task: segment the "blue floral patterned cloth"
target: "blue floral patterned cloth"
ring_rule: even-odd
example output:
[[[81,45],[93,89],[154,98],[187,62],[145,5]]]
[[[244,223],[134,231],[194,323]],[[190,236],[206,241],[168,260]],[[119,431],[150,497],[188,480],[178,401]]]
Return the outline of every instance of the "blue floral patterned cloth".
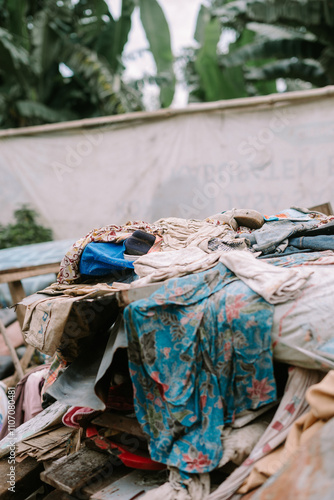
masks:
[[[270,331],[272,327],[273,307],[241,281],[221,263],[207,271],[169,280],[148,298],[136,301],[127,306],[124,312],[125,323],[129,344],[128,352],[130,373],[134,388],[135,415],[149,438],[150,451],[152,459],[178,468],[185,473],[202,473],[215,469],[222,456],[221,430],[224,424],[233,421],[235,414],[248,409],[255,409],[276,399],[276,387],[273,373]]]
[[[303,265],[317,261],[319,265],[320,263],[319,259],[327,257],[333,257],[333,251],[329,250],[325,250],[327,251],[322,251],[306,253],[299,253],[284,255],[277,257],[270,257],[265,259],[265,262],[276,266],[287,267],[294,267]]]

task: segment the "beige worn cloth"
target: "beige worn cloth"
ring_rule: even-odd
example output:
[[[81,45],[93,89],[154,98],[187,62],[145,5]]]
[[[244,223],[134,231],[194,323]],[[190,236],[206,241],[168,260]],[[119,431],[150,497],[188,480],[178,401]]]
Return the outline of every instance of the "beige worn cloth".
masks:
[[[26,342],[47,355],[53,355],[60,344],[64,330],[74,303],[83,299],[91,299],[100,296],[109,295],[129,287],[128,285],[120,283],[110,286],[104,283],[100,283],[96,285],[63,285],[55,283],[43,291],[51,295],[46,298],[43,296],[38,300],[27,306],[24,322],[22,329]],[[88,335],[89,331],[82,331],[81,337]],[[79,328],[85,328],[82,323]]]
[[[272,304],[276,304],[295,299],[306,284],[313,271],[309,268],[304,267],[292,268],[285,268],[276,266],[255,258],[251,252],[245,251],[233,251],[229,252],[225,252],[220,256],[220,261],[240,279],[248,285],[253,290],[264,298],[268,302]]]
[[[258,461],[255,465],[251,473],[238,491],[238,493],[244,494],[261,485],[272,475],[278,471],[298,449],[301,445],[307,441],[324,426],[326,422],[334,416],[334,370],[331,370],[324,378],[321,382],[310,387],[306,393],[306,399],[310,406],[310,411],[303,415],[294,423],[284,444],[269,454]]]
[[[159,226],[163,240],[162,247],[163,251],[183,249],[190,246],[198,247],[207,252],[208,242],[211,238],[217,238],[225,236],[230,231],[233,229],[226,221],[215,219],[200,220],[194,219],[185,219],[170,217],[172,218],[161,219],[155,222],[155,225]]]
[[[188,274],[201,272],[211,268],[218,264],[221,252],[212,252],[209,254],[197,247],[188,247],[188,248],[163,252],[148,254],[141,257],[134,262],[134,267],[136,274],[141,278],[132,283],[130,287],[137,287],[152,283],[163,281],[171,278],[184,276]]]
[[[178,469],[171,467],[170,469],[169,482],[166,483],[159,487],[147,492],[144,496],[141,497],[141,500],[206,500],[210,492],[210,476],[208,473],[198,474],[193,474],[188,480],[184,481],[182,486],[181,481],[181,477]]]
[[[53,355],[60,343],[62,335],[74,301],[78,300],[77,297],[72,298],[60,296],[54,297],[42,298],[31,304],[27,308],[23,325],[22,330],[24,334],[26,342],[36,348],[40,351],[48,355]]]
[[[253,449],[249,457],[219,486],[217,490],[210,494],[207,500],[228,500],[242,485],[253,469],[255,464],[270,453],[284,442],[291,429],[293,424],[303,415],[308,412],[308,404],[305,398],[306,391],[312,386],[322,380],[324,374],[314,370],[308,370],[295,367],[289,369],[289,375],[284,394],[271,423],[267,428]]]
[[[270,423],[270,420],[263,416],[241,428],[233,428],[230,426],[225,426],[221,433],[223,448],[223,455],[219,463],[218,467],[222,467],[229,462],[239,465],[248,457]]]
[[[275,413],[278,402],[275,401],[256,410],[246,410],[236,417],[233,423],[226,425],[221,432],[223,449],[223,454],[218,467],[222,467],[230,461],[236,465],[241,465],[250,454],[270,424]]]
[[[79,296],[87,295],[91,298],[100,295],[104,295],[112,293],[122,290],[129,289],[129,284],[124,283],[120,282],[113,282],[111,286],[105,283],[98,283],[94,285],[82,284],[71,285],[67,284],[62,284],[55,282],[57,283],[53,283],[39,293],[51,295]]]

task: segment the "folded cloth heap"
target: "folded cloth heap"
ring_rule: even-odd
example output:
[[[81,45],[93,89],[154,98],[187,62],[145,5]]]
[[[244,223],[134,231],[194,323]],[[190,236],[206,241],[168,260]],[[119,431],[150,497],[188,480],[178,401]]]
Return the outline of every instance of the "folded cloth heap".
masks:
[[[277,267],[257,259],[250,252],[240,251],[231,251],[220,256],[220,261],[253,290],[263,297],[268,302],[272,304],[282,303],[294,299],[299,295],[301,290],[305,285],[312,273],[312,269],[300,268],[287,268]]]

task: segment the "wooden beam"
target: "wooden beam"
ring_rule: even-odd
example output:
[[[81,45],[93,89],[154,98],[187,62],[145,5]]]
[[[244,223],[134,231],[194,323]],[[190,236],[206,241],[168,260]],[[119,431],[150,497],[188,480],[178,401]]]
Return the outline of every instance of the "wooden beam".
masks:
[[[61,491],[57,490],[54,490],[50,493],[45,497],[44,496],[44,500],[73,500],[77,497],[73,497],[73,496]]]
[[[19,359],[15,350],[11,343],[6,331],[6,329],[2,321],[0,319],[0,331],[9,350],[16,370],[20,379],[24,376],[24,372]]]
[[[11,281],[13,282],[8,282],[9,291],[10,291],[12,299],[14,305],[20,302],[25,296],[25,292],[23,287],[21,281]],[[22,308],[17,308],[16,313],[17,313],[17,317],[21,328],[22,329],[23,324],[24,320],[24,316],[25,316],[23,311]]]
[[[46,483],[58,489],[71,495],[78,491],[81,493],[83,488],[97,481],[98,478],[105,478],[105,475],[113,472],[115,465],[115,461],[120,461],[115,457],[82,447],[78,452],[55,461],[48,469],[41,473],[41,479]]]
[[[320,205],[314,206],[309,208],[309,210],[320,212],[328,216],[333,215],[334,215],[333,210],[333,209],[330,202],[328,202]]]
[[[56,263],[50,264],[44,264],[36,266],[27,266],[19,268],[15,268],[0,270],[0,283],[8,283],[21,280],[25,278],[37,276],[52,273],[58,273],[60,266],[60,262]]]
[[[34,353],[35,349],[33,346],[29,345],[28,344],[25,352],[20,361],[23,371],[25,372],[27,369],[31,360],[31,358]]]
[[[147,437],[142,430],[139,423],[138,423],[137,419],[117,415],[110,413],[104,412],[93,420],[92,423],[96,425],[102,426],[117,431],[123,432],[137,436],[143,438],[147,438]]]

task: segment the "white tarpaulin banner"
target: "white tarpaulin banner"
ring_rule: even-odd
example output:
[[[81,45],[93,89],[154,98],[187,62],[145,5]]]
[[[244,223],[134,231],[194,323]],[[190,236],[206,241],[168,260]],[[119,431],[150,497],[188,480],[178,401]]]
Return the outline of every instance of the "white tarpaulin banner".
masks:
[[[142,113],[37,127],[21,130],[0,132],[1,212],[1,224],[9,222],[15,209],[26,202],[40,214],[44,223],[53,229],[55,238],[79,238],[94,228],[109,224],[121,224],[129,220],[143,220],[152,222],[162,217],[204,218],[215,213],[235,208],[251,208],[270,215],[290,206],[309,207],[334,200],[334,87],[312,91],[198,105],[182,110],[166,110],[153,113]]]

